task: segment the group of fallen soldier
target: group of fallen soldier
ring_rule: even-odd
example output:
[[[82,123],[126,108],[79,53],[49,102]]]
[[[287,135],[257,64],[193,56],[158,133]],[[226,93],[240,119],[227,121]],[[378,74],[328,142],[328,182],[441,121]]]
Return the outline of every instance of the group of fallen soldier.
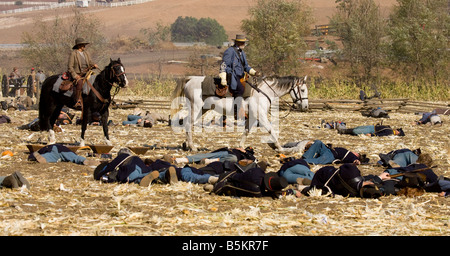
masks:
[[[253,147],[241,148],[222,148],[206,153],[177,157],[166,155],[161,159],[141,159],[126,148],[120,150],[116,158],[108,162],[101,163],[96,160],[89,160],[60,144],[48,145],[29,155],[29,160],[44,163],[68,162],[95,167],[94,179],[104,182],[133,183],[146,187],[152,184],[172,184],[179,181],[203,184],[206,191],[217,195],[258,197],[267,196],[277,198],[284,195],[309,196],[312,190],[320,190],[323,194],[375,198],[382,196],[408,194],[411,189],[421,192],[438,192],[440,196],[450,196],[450,180],[444,177],[440,177],[433,172],[432,160],[428,154],[424,154],[419,150],[400,149],[384,154],[379,154],[380,160],[378,164],[386,168],[381,174],[363,176],[357,166],[370,163],[363,152],[354,152],[342,147],[336,147],[318,140],[303,140],[305,141],[287,143],[283,148],[303,153],[301,158],[283,157],[279,160],[283,165],[275,172],[267,172],[267,162],[257,160]],[[341,134],[370,134],[376,136],[398,135],[405,136],[403,129],[393,129],[388,126],[377,125],[373,126],[361,126],[351,129],[333,122],[333,126]],[[0,177],[0,186],[5,187],[14,187],[29,186],[28,182],[18,171],[8,176]],[[425,119],[433,117],[435,113],[427,114],[417,123],[425,124]],[[64,112],[70,121],[66,122],[61,114],[61,124],[71,123],[73,117]],[[315,172],[311,170],[310,165],[325,165]],[[192,164],[202,164],[200,168]],[[141,114],[134,113],[137,117]]]
[[[216,195],[257,197],[268,196],[274,198],[287,195],[302,196],[309,196],[312,190],[320,190],[323,194],[374,198],[391,195],[410,195],[411,193],[436,192],[445,197],[450,195],[450,182],[448,178],[440,177],[433,172],[432,160],[429,154],[422,153],[420,149],[413,150],[401,149],[379,155],[380,159],[377,163],[386,168],[380,175],[362,175],[358,168],[359,164],[368,164],[369,160],[363,154],[354,152],[341,147],[333,147],[318,140],[306,142],[304,153],[301,158],[285,157],[279,158],[282,165],[276,172],[267,172],[267,162],[256,159],[254,149],[250,147],[245,149],[237,148],[222,148],[211,152],[176,158],[166,155],[161,159],[143,159],[135,155],[127,148],[121,149],[113,160],[101,163],[96,160],[87,160],[84,156],[79,156],[64,146],[57,144],[44,147],[30,155],[29,160],[43,163],[68,162],[95,167],[93,179],[108,183],[135,183],[145,187],[151,184],[172,184],[180,181],[203,184],[206,191]],[[311,164],[326,165],[314,172],[310,168]],[[14,174],[17,178],[17,184],[24,183],[24,178],[19,174]],[[13,178],[9,177],[7,181]]]

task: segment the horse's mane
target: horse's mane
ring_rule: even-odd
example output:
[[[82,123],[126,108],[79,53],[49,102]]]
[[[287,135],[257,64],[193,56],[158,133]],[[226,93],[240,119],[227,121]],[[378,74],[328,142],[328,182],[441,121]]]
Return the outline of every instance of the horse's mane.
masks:
[[[275,85],[281,89],[287,89],[291,88],[293,83],[294,83],[300,79],[300,77],[296,76],[282,76],[272,75],[274,76],[269,76],[265,78],[257,78],[258,84],[264,84],[264,83],[263,79],[269,81],[275,81]]]

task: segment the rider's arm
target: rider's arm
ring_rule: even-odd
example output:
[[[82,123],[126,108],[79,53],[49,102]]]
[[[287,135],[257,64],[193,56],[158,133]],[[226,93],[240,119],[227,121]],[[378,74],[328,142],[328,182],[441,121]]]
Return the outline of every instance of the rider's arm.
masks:
[[[76,79],[78,75],[75,70],[76,60],[76,51],[72,51],[69,57],[68,63],[68,67],[67,69],[70,74],[71,74],[72,78]]]

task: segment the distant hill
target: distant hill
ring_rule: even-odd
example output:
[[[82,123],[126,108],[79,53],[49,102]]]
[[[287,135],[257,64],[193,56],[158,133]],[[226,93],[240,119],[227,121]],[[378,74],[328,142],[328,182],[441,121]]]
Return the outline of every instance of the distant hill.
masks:
[[[247,18],[249,8],[256,5],[257,0],[157,0],[141,4],[115,8],[95,7],[83,8],[82,11],[88,14],[97,17],[105,26],[105,35],[109,37],[126,36],[136,36],[142,28],[147,28],[152,27],[158,22],[165,24],[170,24],[174,22],[178,16],[190,16],[198,18],[209,17],[216,19],[225,29],[230,39],[234,37],[236,33],[241,33],[240,26],[243,19]],[[51,20],[57,15],[62,16],[72,14],[70,7],[52,10],[27,12],[22,14],[4,14],[0,15],[0,43],[10,43],[8,44],[20,43],[22,33],[25,31],[31,32],[33,28],[34,19],[47,20]],[[306,2],[312,7],[316,20],[315,24],[327,24],[329,19],[333,14],[335,10],[335,0],[307,0]],[[376,0],[384,12],[388,11],[390,7],[397,2],[394,0]]]

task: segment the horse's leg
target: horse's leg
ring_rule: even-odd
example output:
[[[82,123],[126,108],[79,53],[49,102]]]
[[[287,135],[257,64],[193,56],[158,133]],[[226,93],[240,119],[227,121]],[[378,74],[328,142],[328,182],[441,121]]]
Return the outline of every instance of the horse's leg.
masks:
[[[269,145],[271,147],[276,150],[281,151],[282,151],[282,148],[278,140],[278,136],[275,135],[275,132],[272,125],[269,121],[267,117],[267,115],[261,115],[259,119],[259,123],[261,127],[265,128],[270,135],[268,140],[266,141]]]
[[[239,144],[241,148],[245,148],[245,143],[249,133],[250,133],[252,128],[257,125],[257,120],[255,119],[250,119],[250,118],[245,121],[245,129],[241,138],[240,144]]]
[[[193,112],[194,112],[194,107],[192,103],[191,108],[190,114],[186,119],[186,140],[187,148],[188,148],[193,151],[197,151],[197,147],[194,145],[193,140],[194,125],[195,119]]]
[[[269,137],[265,137],[263,142],[267,143],[274,149],[281,151],[282,149],[281,145],[280,145],[278,140],[278,136],[272,125],[268,119],[268,113],[271,105],[266,98],[260,97],[251,97],[249,101],[249,116],[250,124],[247,133],[256,125],[256,121],[258,122],[260,127],[264,127],[270,135]],[[271,110],[271,115],[273,119],[279,112]]]
[[[103,131],[105,138],[105,143],[110,146],[112,146],[112,144],[109,138],[108,127],[108,120],[109,114],[110,113],[106,112],[101,116],[102,128],[103,126]]]
[[[56,142],[56,138],[55,133],[53,129],[55,123],[60,114],[61,110],[63,106],[61,105],[56,105],[51,113],[52,113],[49,118],[48,120],[48,124],[49,140],[48,144],[55,144]]]
[[[87,108],[86,107],[83,111],[83,116],[81,122],[81,130],[80,141],[80,145],[78,146],[85,146],[85,139],[84,141],[85,134],[85,130],[86,132],[89,116],[89,111],[91,111]]]
[[[185,128],[186,126],[186,135],[187,147],[191,149],[193,151],[197,151],[197,147],[194,144],[193,140],[193,136],[194,130],[199,129],[201,133],[202,129],[202,124],[201,120],[203,104],[203,100],[201,99],[201,95],[197,96],[199,97],[195,96],[194,100],[191,101],[189,116],[186,118],[187,122]]]

